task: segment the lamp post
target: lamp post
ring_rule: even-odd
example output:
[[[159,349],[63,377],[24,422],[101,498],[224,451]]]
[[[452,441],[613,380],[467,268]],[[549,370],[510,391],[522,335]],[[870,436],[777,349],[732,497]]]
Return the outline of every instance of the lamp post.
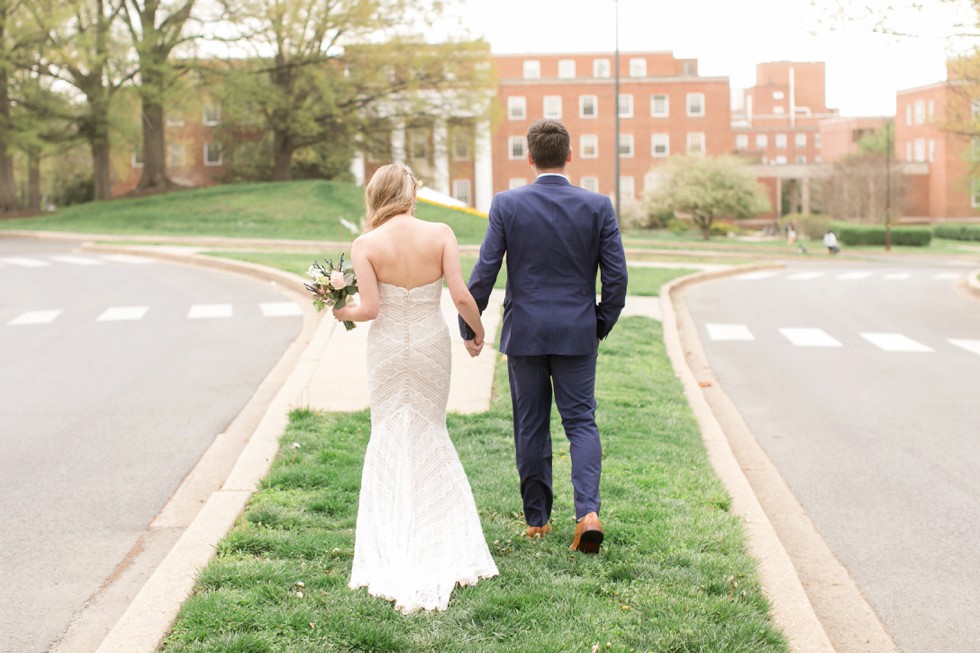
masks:
[[[886,133],[886,187],[885,210],[885,250],[890,252],[891,246],[890,230],[891,226],[891,179],[892,139],[893,121],[889,120],[885,125]]]
[[[614,129],[615,177],[614,181],[615,187],[615,209],[618,221],[620,220],[621,208],[620,199],[620,122],[619,91],[620,81],[619,58],[619,13],[618,8],[619,0],[614,0],[615,4],[615,36],[614,71]]]

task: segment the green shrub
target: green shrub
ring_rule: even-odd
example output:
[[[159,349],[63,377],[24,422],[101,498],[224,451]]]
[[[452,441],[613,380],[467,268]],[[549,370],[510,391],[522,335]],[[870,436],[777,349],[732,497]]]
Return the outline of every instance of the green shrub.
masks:
[[[885,246],[886,232],[884,225],[854,225],[836,223],[834,228],[840,242],[848,246]],[[892,227],[890,240],[892,245],[903,246],[924,247],[930,244],[932,237],[932,230],[926,227]]]
[[[968,241],[980,241],[980,224],[956,224],[942,223],[935,226],[933,230],[936,237],[948,239]]]
[[[828,216],[821,214],[805,214],[795,213],[783,216],[779,221],[779,226],[783,228],[790,223],[794,224],[797,232],[800,236],[813,240],[819,240],[831,227],[831,220]]]
[[[687,233],[692,227],[692,223],[675,218],[668,220],[666,227],[673,234],[677,235]]]

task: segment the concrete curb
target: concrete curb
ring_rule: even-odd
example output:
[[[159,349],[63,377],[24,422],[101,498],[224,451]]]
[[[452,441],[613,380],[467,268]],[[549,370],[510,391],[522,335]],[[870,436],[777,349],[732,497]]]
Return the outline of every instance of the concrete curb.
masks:
[[[976,269],[968,273],[967,280],[968,289],[971,291],[976,298],[980,299],[980,269]]]
[[[683,385],[685,394],[699,424],[712,466],[732,497],[732,512],[742,518],[748,533],[750,552],[758,562],[762,585],[772,603],[774,620],[790,641],[791,650],[797,653],[834,653],[834,648],[816,615],[793,565],[737,460],[725,433],[704,396],[701,385],[688,364],[681,336],[682,326],[674,306],[675,298],[686,286],[731,275],[783,266],[778,265],[756,265],[689,275],[670,282],[661,291],[664,339],[668,355],[676,373]]]

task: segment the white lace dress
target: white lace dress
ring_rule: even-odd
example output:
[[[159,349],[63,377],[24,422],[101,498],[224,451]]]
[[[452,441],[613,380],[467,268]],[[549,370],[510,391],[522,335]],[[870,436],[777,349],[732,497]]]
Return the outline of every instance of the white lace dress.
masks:
[[[441,280],[409,290],[380,282],[380,311],[368,334],[367,356],[372,430],[364,460],[350,588],[367,587],[370,594],[394,601],[397,609],[407,614],[419,610],[445,610],[456,584],[465,585],[499,574],[488,549],[467,477],[447,432],[445,417],[450,384],[451,360],[449,332],[441,311],[442,284]]]

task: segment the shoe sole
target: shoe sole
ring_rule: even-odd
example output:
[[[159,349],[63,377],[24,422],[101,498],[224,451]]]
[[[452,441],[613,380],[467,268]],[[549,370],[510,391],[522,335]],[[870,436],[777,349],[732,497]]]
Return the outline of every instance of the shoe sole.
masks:
[[[576,550],[582,553],[589,554],[595,554],[599,552],[601,544],[604,538],[604,533],[601,531],[586,531],[582,533]]]

